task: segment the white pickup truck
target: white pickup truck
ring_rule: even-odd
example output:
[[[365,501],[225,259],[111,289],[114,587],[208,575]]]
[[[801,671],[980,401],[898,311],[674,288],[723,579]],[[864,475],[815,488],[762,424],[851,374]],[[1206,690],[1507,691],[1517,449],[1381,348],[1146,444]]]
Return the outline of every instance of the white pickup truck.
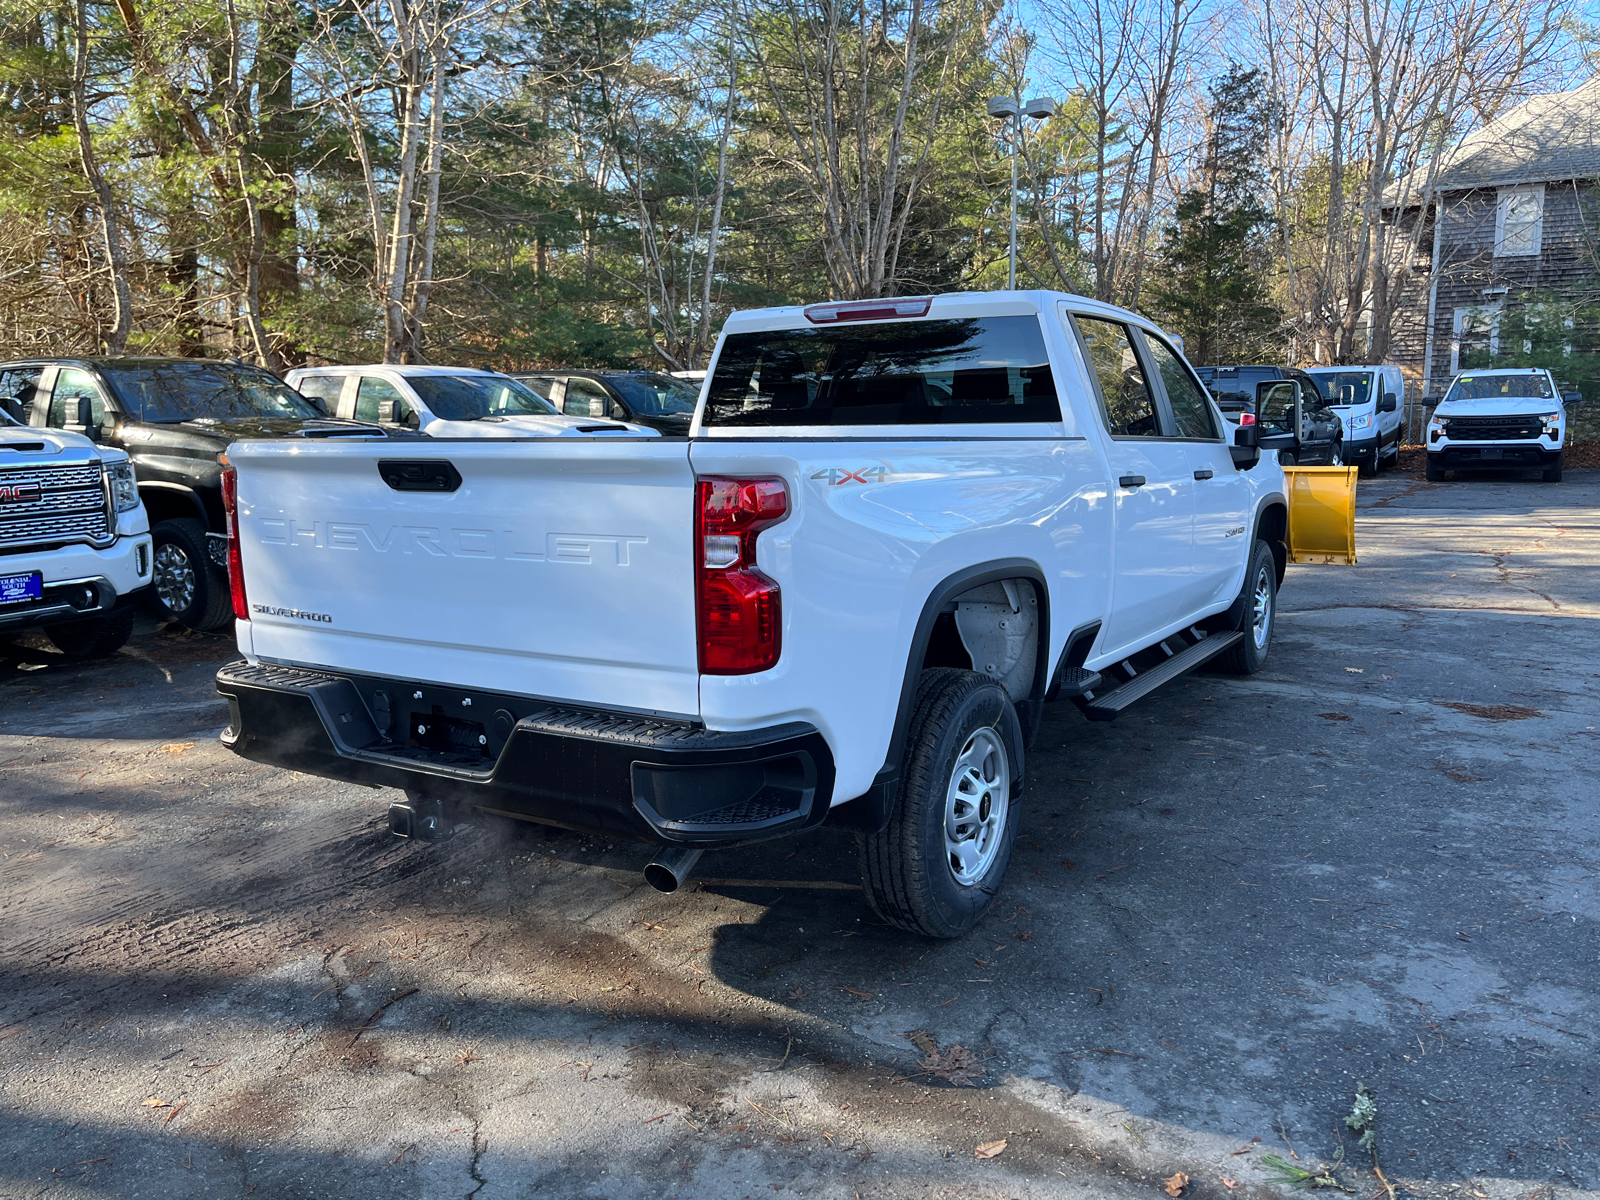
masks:
[[[1157,686],[1209,660],[1237,673],[1258,670],[1270,649],[1287,522],[1284,476],[1254,426],[1229,427],[1171,340],[1139,315],[1064,293],[996,292],[736,312],[726,324],[687,438],[238,442],[229,449],[230,554],[241,661],[217,675],[233,714],[223,741],[244,757],[332,778],[406,789],[390,820],[400,834],[442,836],[471,807],[668,846],[646,872],[665,891],[682,880],[701,850],[773,838],[827,823],[859,831],[865,893],[884,920],[932,936],[958,936],[973,925],[1001,887],[1024,794],[1024,755],[1049,699],[1072,698],[1090,719],[1109,719]]]
[[[61,430],[26,427],[0,411],[0,635],[38,628],[69,658],[91,658],[112,654],[126,643],[133,629],[134,607],[152,580],[152,549],[147,518],[126,453]]]

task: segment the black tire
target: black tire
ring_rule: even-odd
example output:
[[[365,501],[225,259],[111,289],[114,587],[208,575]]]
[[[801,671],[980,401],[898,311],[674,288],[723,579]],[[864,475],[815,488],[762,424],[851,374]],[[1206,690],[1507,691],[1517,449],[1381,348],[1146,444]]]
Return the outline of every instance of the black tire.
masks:
[[[116,653],[130,638],[135,618],[132,609],[124,609],[104,616],[53,625],[46,628],[45,633],[66,658],[78,660],[104,657]]]
[[[151,602],[159,615],[196,629],[209,630],[219,628],[232,617],[232,602],[226,578],[208,559],[205,527],[197,518],[179,518],[160,522],[152,530],[153,552],[153,582],[150,590]]]
[[[1024,787],[1022,733],[1014,706],[998,681],[968,670],[940,668],[922,672],[903,757],[900,787],[894,813],[885,831],[859,836],[862,885],[873,910],[890,925],[932,938],[957,938],[969,932],[994,901],[1008,866]],[[957,833],[968,829],[966,836],[947,841],[947,816]],[[990,782],[1004,785],[1001,798],[982,788]],[[970,862],[951,851],[950,846],[966,847]]]
[[[1557,458],[1556,462],[1542,471],[1542,481],[1548,483],[1557,483],[1562,482],[1564,466],[1564,454]]]
[[[1275,627],[1277,584],[1276,562],[1271,548],[1266,541],[1258,539],[1253,545],[1237,605],[1241,614],[1236,628],[1245,636],[1219,655],[1215,661],[1220,669],[1233,674],[1248,675],[1260,670],[1267,660]]]
[[[1445,474],[1444,469],[1436,465],[1432,455],[1427,455],[1425,466],[1425,477],[1428,481],[1435,482],[1443,481]]]
[[[1358,464],[1358,476],[1366,478],[1371,478],[1376,477],[1380,469],[1380,455],[1375,454],[1371,462],[1369,463]]]
[[[1344,462],[1342,452],[1342,440],[1333,442],[1330,447],[1328,455],[1328,465],[1337,466],[1344,466]]]

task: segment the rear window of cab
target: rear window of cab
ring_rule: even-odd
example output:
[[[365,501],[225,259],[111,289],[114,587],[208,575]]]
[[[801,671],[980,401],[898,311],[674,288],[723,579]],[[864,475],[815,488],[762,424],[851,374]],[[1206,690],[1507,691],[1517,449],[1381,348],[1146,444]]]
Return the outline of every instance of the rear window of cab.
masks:
[[[1061,410],[1038,317],[1032,315],[933,319],[730,334],[725,338],[708,390],[702,425],[724,427],[977,424],[1061,421]]]

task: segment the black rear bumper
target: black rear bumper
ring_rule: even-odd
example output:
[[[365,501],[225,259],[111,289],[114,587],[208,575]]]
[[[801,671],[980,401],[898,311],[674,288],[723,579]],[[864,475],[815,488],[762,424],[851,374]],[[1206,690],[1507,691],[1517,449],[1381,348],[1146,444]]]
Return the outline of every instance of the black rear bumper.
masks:
[[[231,720],[222,742],[246,759],[328,778],[407,789],[413,795],[468,805],[563,827],[650,842],[712,847],[766,840],[819,824],[828,812],[835,767],[826,741],[813,725],[796,722],[753,731],[721,732],[686,723],[559,706],[525,697],[236,661],[218,671],[217,688],[229,700]]]

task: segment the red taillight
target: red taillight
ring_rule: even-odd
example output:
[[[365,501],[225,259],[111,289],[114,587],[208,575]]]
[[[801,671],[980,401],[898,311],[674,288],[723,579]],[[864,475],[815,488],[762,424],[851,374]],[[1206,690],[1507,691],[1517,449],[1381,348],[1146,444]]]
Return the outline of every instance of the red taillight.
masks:
[[[787,513],[787,493],[782,479],[738,479],[703,477],[697,481],[696,552],[697,613],[700,671],[709,674],[744,674],[768,669],[777,662],[781,649],[781,600],[779,586],[755,567],[757,533],[783,519]]]
[[[235,471],[223,456],[224,467],[221,478],[221,492],[226,521],[227,545],[227,566],[233,612],[236,620],[249,620],[249,610],[245,588],[240,551],[240,540],[237,522],[237,479]]]
[[[1239,418],[1239,424],[1242,426],[1252,426],[1257,424],[1256,416],[1253,412],[1241,411]]]

